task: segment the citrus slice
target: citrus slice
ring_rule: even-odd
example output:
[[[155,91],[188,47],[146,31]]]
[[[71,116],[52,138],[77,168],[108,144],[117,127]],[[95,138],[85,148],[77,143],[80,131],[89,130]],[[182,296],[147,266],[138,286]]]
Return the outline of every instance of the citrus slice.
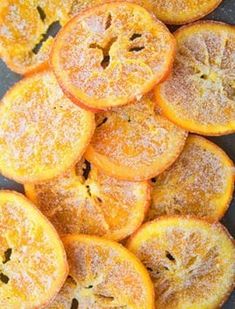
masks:
[[[155,287],[155,302],[156,308],[172,309],[191,308],[209,309],[210,308],[219,308],[226,299],[233,288],[235,277],[235,248],[232,238],[221,224],[217,223],[211,224],[206,221],[194,218],[180,217],[162,217],[146,224],[133,236],[127,247],[142,261],[149,271]]]
[[[49,0],[51,1],[37,0],[32,1],[30,0],[2,0],[0,8],[0,56],[6,63],[10,69],[20,74],[28,74],[42,69],[46,67],[53,40],[53,31],[58,25],[58,21],[62,26],[69,18],[69,13],[71,6],[71,0]],[[50,30],[50,34],[46,33]]]
[[[174,38],[165,26],[142,7],[131,3],[119,1],[115,3],[108,3],[85,10],[76,16],[59,32],[52,50],[51,63],[60,85],[64,91],[75,103],[94,110],[103,110],[113,106],[123,105],[149,91],[168,74],[171,69],[175,47]]]
[[[222,0],[180,0],[182,1],[174,0],[128,0],[143,7],[151,12],[155,14],[155,16],[165,23],[168,24],[183,24],[191,22],[199,19],[208,14],[218,7]],[[76,0],[71,7],[71,14],[75,15],[79,13],[83,10],[103,3],[105,0]]]
[[[70,270],[70,274],[64,287],[55,300],[51,305],[50,309],[79,308],[90,308],[94,309],[117,308],[148,309],[154,309],[154,292],[153,285],[146,269],[135,256],[120,244],[94,236],[80,235],[69,235],[64,238],[64,243],[68,259]]]
[[[94,118],[93,114],[78,107],[65,97],[56,80],[52,72],[43,72],[24,79],[12,87],[3,98],[0,107],[0,170],[3,175],[21,183],[38,182],[52,178],[57,176],[68,169],[80,159],[89,142],[94,130]]]
[[[46,218],[40,213],[36,207],[32,204],[21,194],[11,191],[0,191],[0,240],[1,244],[0,255],[0,308],[42,308],[54,298],[63,285],[68,273],[68,267],[66,259],[66,255],[62,243],[53,227]]]
[[[99,171],[87,161],[81,160],[76,167],[65,175],[53,180],[39,184],[25,186],[25,191],[28,198],[32,200],[54,225],[60,234],[80,233],[101,236],[118,241],[125,238],[134,232],[142,223],[149,204],[150,189],[148,182],[141,182],[137,183],[119,180],[108,176]]]
[[[88,161],[90,161],[107,174],[117,178],[137,181],[151,178],[162,172],[176,160],[184,145],[187,134],[184,130],[178,127],[159,114],[152,97],[151,93],[142,98],[141,100],[123,107],[118,107],[109,111],[97,114],[97,127],[92,140],[85,155]]]
[[[178,49],[172,75],[170,78],[156,88],[156,94],[157,100],[164,114],[171,120],[189,131],[205,135],[221,135],[235,132],[235,82],[234,78],[235,58],[235,27],[221,23],[208,21],[206,22],[201,22],[186,26],[178,30],[175,35],[178,43]]]
[[[225,153],[218,146],[207,140],[201,137],[190,135],[187,140],[183,151],[175,163],[166,171],[153,180],[153,185],[152,198],[150,210],[148,215],[148,219],[153,219],[158,216],[163,215],[172,215],[176,214],[187,215],[192,215],[214,221],[218,221],[224,214],[228,208],[233,195],[234,183],[233,163]]]

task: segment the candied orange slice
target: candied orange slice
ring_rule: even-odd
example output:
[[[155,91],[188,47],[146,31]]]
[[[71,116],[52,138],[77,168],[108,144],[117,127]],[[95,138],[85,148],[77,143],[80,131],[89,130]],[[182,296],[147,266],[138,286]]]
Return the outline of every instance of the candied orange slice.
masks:
[[[175,48],[174,38],[165,26],[157,20],[145,9],[135,4],[119,1],[115,3],[108,3],[85,10],[76,16],[59,32],[52,50],[51,63],[60,85],[64,91],[75,103],[94,110],[100,110],[119,105],[123,105],[148,92],[170,72]]]
[[[6,63],[10,69],[20,74],[28,74],[42,69],[47,66],[47,63],[53,40],[53,31],[58,25],[58,21],[62,25],[68,21],[72,0],[52,0],[48,1],[40,0],[23,0],[2,0],[0,8],[0,56]],[[50,30],[50,35],[46,33]]]
[[[59,234],[78,233],[102,236],[109,239],[118,240],[124,239],[135,231],[142,223],[149,204],[149,199],[150,189],[147,182],[141,182],[137,183],[120,180],[107,176],[98,170],[87,161],[81,160],[76,167],[65,175],[53,180],[34,185],[26,185],[25,188],[26,195],[31,199],[48,218],[56,228]]]
[[[36,207],[32,204],[21,194],[11,191],[0,191],[0,241],[1,245],[0,250],[0,308],[42,308],[54,298],[63,285],[68,273],[68,268],[65,251],[56,231],[46,218],[40,213]]]
[[[234,56],[235,50],[235,27],[221,23],[207,21],[193,24],[179,29],[176,33],[178,48],[172,76],[166,81],[156,88],[156,94],[158,102],[161,107],[164,114],[172,121],[186,129],[193,132],[205,135],[221,135],[235,132],[235,85],[234,76],[235,60]]]
[[[121,245],[112,241],[93,236],[83,235],[68,235],[63,239],[68,259],[70,270],[70,274],[63,288],[49,308],[52,309],[79,308],[90,308],[95,309],[116,308],[149,309],[154,309],[154,292],[153,285],[146,269],[134,255]]]
[[[224,214],[228,208],[233,195],[234,183],[233,163],[223,150],[211,142],[201,137],[191,135],[187,140],[184,150],[174,164],[157,178],[153,180],[153,186],[151,206],[147,219],[153,219],[158,216],[163,215],[172,215],[176,214],[187,215],[193,215],[213,221],[218,221]]]
[[[191,22],[199,19],[208,14],[218,7],[222,0],[174,0],[129,0],[129,1],[137,4],[154,13],[156,17],[163,21],[164,23],[169,24],[183,24]],[[103,3],[103,0],[76,0],[71,7],[71,14],[74,15],[78,14],[80,11]]]
[[[52,72],[43,72],[24,79],[11,88],[4,97],[0,106],[0,170],[3,175],[21,183],[38,182],[55,177],[64,172],[80,159],[89,142],[94,130],[94,118],[93,114],[78,107],[65,97]]]
[[[97,125],[95,133],[85,155],[88,161],[90,161],[107,174],[118,178],[137,181],[151,178],[162,172],[176,160],[184,145],[187,134],[184,130],[178,127],[159,114],[156,107],[151,93],[142,98],[141,100],[123,107],[117,107],[111,111],[103,112],[97,114]]]
[[[194,218],[193,217],[162,217],[146,224],[133,236],[127,247],[142,261],[149,271],[155,287],[155,302],[156,308],[172,309],[191,308],[219,308],[226,299],[233,288],[235,277],[235,248],[232,238],[221,224],[217,223],[211,224],[206,221]]]

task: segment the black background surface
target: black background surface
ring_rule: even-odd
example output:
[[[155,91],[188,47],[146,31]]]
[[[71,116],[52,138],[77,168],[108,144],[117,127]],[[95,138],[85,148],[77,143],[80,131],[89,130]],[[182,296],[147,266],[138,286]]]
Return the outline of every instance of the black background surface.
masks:
[[[205,18],[203,19],[211,19],[226,22],[231,24],[235,24],[235,0],[224,0],[217,10],[216,10]],[[0,99],[8,89],[17,81],[22,77],[10,71],[0,59]],[[233,161],[235,162],[235,134],[219,137],[215,137],[209,138],[214,142],[224,149]],[[227,227],[231,234],[235,237],[235,193],[232,202],[228,211],[222,221],[223,224]],[[0,189],[10,189],[18,191],[23,192],[22,186],[0,175]],[[223,309],[235,309],[235,292],[233,292],[229,299],[223,307]],[[177,27],[169,27],[173,30]]]

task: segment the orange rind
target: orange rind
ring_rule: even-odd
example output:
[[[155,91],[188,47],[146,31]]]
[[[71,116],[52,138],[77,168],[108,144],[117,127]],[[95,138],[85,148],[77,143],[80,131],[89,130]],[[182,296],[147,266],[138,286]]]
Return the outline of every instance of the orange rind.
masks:
[[[101,236],[118,241],[122,240],[132,234],[142,223],[149,205],[150,195],[150,185],[146,182],[138,182],[138,183],[119,180],[105,175],[87,161],[81,160],[72,170],[65,175],[53,180],[34,185],[29,184],[25,186],[25,191],[28,198],[37,205],[42,212],[53,224],[60,235],[67,234],[77,233]]]
[[[63,285],[68,273],[68,268],[65,251],[56,231],[46,218],[40,213],[36,207],[21,194],[11,191],[0,191],[0,234],[1,246],[0,263],[1,267],[0,274],[0,308],[43,308],[52,301]]]
[[[70,19],[69,14],[72,0],[49,0],[51,1],[37,0],[32,1],[30,0],[2,0],[0,8],[0,56],[6,63],[9,68],[13,71],[24,75],[39,71],[47,67],[51,48],[53,41],[53,37],[50,35],[45,35],[50,27],[50,30],[56,21],[63,25]]]
[[[51,62],[54,72],[62,89],[71,100],[81,106],[95,111],[126,104],[148,92],[158,83],[168,75],[172,67],[173,58],[175,51],[175,43],[174,38],[165,26],[142,7],[132,3],[116,1],[118,2],[108,3],[91,8],[81,12],[69,21],[66,25],[58,34],[52,49]]]
[[[224,227],[218,223],[211,224],[203,220],[188,217],[166,216],[147,223],[140,228],[131,238],[128,245],[128,249],[134,253],[144,264],[147,268],[155,287],[155,307],[167,309],[196,308],[220,308],[233,289],[235,280],[235,249],[233,240]]]
[[[195,23],[181,28],[175,34],[178,46],[176,57],[171,77],[161,84],[157,86],[155,92],[158,103],[162,110],[163,114],[175,123],[191,132],[198,133],[204,135],[223,135],[235,132],[235,93],[234,74],[235,62],[234,58],[235,46],[235,27],[223,23],[208,21]]]
[[[222,218],[229,206],[233,195],[234,181],[233,163],[223,150],[216,145],[202,137],[190,135],[187,140],[183,151],[174,164],[166,171],[153,180],[153,186],[151,202],[151,206],[148,215],[148,221],[162,215],[192,215],[212,221],[217,221]]]
[[[137,102],[123,107],[119,107],[106,112],[98,113],[96,116],[97,125],[95,133],[85,155],[87,159],[107,174],[114,177],[128,180],[137,181],[149,179],[161,173],[175,161],[184,146],[187,135],[186,131],[178,127],[159,114],[152,97],[152,94],[148,94]]]
[[[95,309],[118,308],[149,309],[154,309],[154,292],[153,285],[146,269],[135,256],[120,244],[94,236],[80,235],[68,235],[63,239],[68,259],[70,270],[70,274],[63,288],[49,308],[56,309],[77,308],[79,303],[79,308],[89,308]]]
[[[93,134],[95,123],[93,114],[78,107],[65,97],[56,80],[53,73],[45,71],[31,76],[22,80],[12,87],[5,95],[2,100],[0,107],[0,170],[3,175],[20,183],[36,183],[53,178],[68,170],[72,166],[81,158]]]

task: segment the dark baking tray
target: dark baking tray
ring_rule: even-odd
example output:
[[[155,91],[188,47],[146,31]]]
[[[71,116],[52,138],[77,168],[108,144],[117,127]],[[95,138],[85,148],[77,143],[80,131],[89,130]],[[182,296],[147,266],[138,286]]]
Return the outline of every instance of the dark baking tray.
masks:
[[[235,0],[224,0],[217,10],[216,10],[205,18],[203,19],[209,19],[226,22],[231,24],[235,24]],[[8,89],[16,82],[22,78],[20,76],[10,71],[0,59],[0,99]],[[219,137],[212,137],[208,139],[210,139],[224,149],[233,161],[235,162],[235,134]],[[231,234],[235,237],[235,193],[234,193],[232,202],[228,211],[222,221],[223,224],[227,227]],[[22,186],[0,175],[0,189],[10,189],[18,191],[23,192]],[[223,307],[223,309],[235,309],[235,292],[233,292],[229,299]],[[175,29],[175,27],[171,27],[171,31]]]

